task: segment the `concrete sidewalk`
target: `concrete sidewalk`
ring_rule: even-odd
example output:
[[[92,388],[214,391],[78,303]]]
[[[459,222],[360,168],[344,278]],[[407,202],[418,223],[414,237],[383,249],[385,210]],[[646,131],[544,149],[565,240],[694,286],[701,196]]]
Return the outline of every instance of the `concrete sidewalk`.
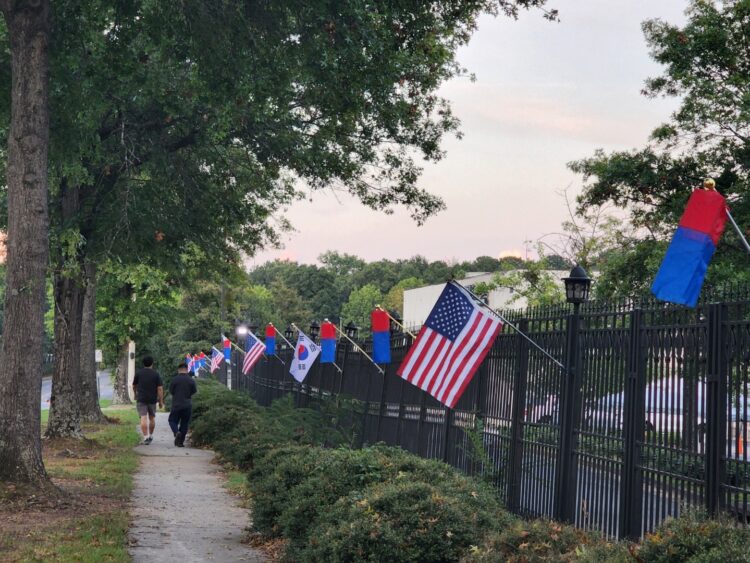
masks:
[[[131,501],[130,553],[135,562],[171,562],[180,563],[210,561],[217,562],[251,561],[256,562],[267,560],[261,552],[240,543],[245,529],[249,524],[249,511],[238,506],[236,499],[227,493],[221,484],[218,466],[211,463],[214,452],[187,447],[179,449],[173,445],[173,436],[168,424],[168,413],[157,413],[154,441],[149,445],[136,446],[136,452],[143,456],[140,467],[135,477],[135,486]]]

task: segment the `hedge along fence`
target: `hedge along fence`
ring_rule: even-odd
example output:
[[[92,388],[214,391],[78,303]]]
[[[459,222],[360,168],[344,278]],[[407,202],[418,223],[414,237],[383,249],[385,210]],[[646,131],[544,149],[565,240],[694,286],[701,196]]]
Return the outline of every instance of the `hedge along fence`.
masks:
[[[607,542],[599,536],[546,520],[524,521],[504,510],[491,487],[483,481],[468,477],[442,462],[423,459],[398,448],[378,445],[357,450],[350,448],[353,438],[347,431],[346,405],[324,402],[318,410],[295,408],[288,398],[262,408],[246,395],[230,391],[216,382],[202,381],[195,399],[193,442],[213,447],[221,457],[247,471],[252,497],[253,529],[266,538],[285,538],[287,561],[464,561],[468,562],[599,561],[750,561],[746,547],[750,542],[750,532],[723,521],[711,521],[696,513],[667,523],[646,538],[641,545]]]

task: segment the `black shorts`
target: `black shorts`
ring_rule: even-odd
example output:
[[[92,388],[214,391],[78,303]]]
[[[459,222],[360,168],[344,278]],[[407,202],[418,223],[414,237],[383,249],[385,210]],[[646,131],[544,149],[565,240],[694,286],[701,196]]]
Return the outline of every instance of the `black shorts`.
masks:
[[[152,418],[155,417],[156,411],[156,403],[147,403],[137,402],[136,405],[137,412],[140,417],[148,416]]]

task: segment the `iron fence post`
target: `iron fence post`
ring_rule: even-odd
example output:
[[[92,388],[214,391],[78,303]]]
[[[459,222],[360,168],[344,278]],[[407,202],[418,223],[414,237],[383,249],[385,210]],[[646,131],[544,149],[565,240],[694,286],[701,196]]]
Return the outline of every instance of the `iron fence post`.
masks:
[[[484,461],[486,454],[484,439],[485,433],[484,406],[482,400],[484,396],[482,392],[484,388],[486,376],[488,355],[482,363],[477,372],[474,395],[474,428],[477,432],[479,442],[476,447],[481,448],[481,452],[469,459],[468,471],[471,475],[475,475],[478,469],[481,475],[485,474]],[[479,430],[480,424],[481,420],[481,430]]]
[[[427,449],[425,446],[425,455],[422,454],[422,446],[423,442],[427,445],[427,440],[423,438],[423,433],[426,415],[426,405],[427,393],[420,389],[419,396],[420,394],[420,409],[417,430],[417,454],[425,458],[427,453]]]
[[[523,453],[523,427],[528,375],[528,346],[527,341],[516,333],[516,360],[515,364],[511,418],[511,438],[508,462],[509,468],[507,483],[507,505],[510,511],[516,513],[520,511],[521,482]],[[528,333],[528,319],[520,319],[517,325],[520,331]]]
[[[382,384],[381,391],[380,402],[378,410],[378,416],[376,428],[376,441],[380,441],[380,435],[382,419],[384,416],[384,412],[386,407],[387,389],[387,380],[388,366],[386,366],[382,375]]]
[[[705,464],[706,462],[706,508],[709,515],[715,516],[722,507],[721,486],[725,479],[725,452],[727,432],[726,331],[727,305],[717,303],[708,306],[708,346],[707,357],[708,363],[706,403],[706,415],[707,423]]]
[[[363,404],[363,409],[361,425],[361,432],[359,448],[365,447],[366,442],[366,436],[365,436],[367,425],[367,418],[369,415],[370,403],[369,399],[371,386],[372,370],[368,368],[367,378],[367,382]]]
[[[579,303],[575,303],[573,312],[568,318],[563,394],[559,411],[560,428],[559,445],[555,484],[555,516],[559,520],[571,523],[575,522],[575,505],[577,482],[577,469],[575,425],[580,397],[580,373],[577,364],[580,321]]]
[[[404,410],[405,405],[404,400],[404,396],[405,380],[399,377],[400,382],[399,385],[400,386],[399,393],[399,407],[397,423],[396,436],[396,446],[403,447],[401,440]]]
[[[641,443],[645,431],[644,424],[645,420],[644,391],[646,383],[641,331],[643,320],[643,315],[641,309],[634,309],[630,315],[629,346],[627,360],[623,407],[623,462],[620,480],[620,508],[618,516],[618,526],[621,537],[637,540],[641,536],[642,520],[643,484],[639,464],[641,456]]]
[[[445,463],[449,463],[449,451],[450,429],[453,416],[453,409],[446,407],[445,412],[444,434],[443,439],[442,459]]]

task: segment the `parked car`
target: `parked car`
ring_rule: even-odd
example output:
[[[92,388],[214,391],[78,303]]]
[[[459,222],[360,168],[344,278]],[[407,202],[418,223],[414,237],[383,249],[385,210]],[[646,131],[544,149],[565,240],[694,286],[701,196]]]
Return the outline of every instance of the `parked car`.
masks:
[[[524,417],[525,422],[537,424],[557,425],[559,422],[559,402],[557,394],[548,394],[540,399],[540,400],[525,410]]]

